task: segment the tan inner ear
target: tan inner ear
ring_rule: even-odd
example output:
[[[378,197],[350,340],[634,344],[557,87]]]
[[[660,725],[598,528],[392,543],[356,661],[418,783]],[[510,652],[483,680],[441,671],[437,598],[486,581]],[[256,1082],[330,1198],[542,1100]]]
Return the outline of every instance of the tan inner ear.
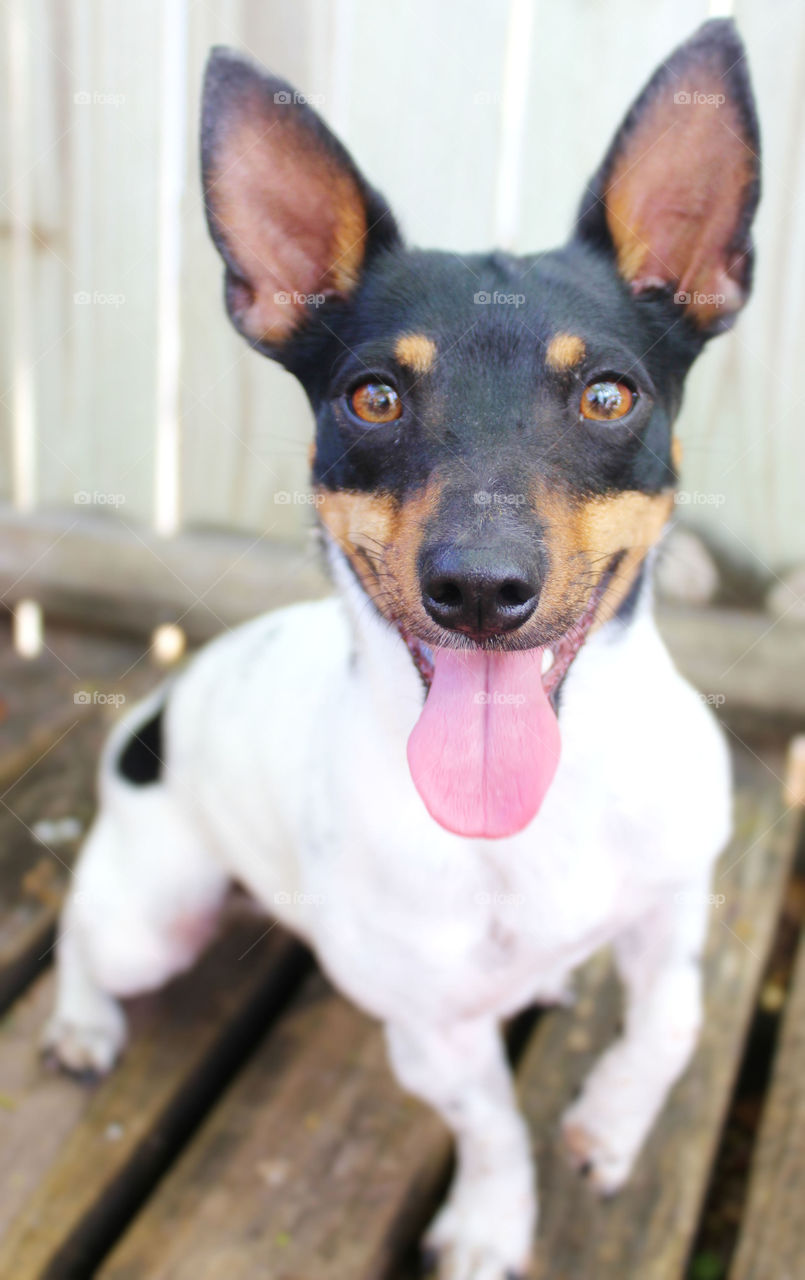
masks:
[[[662,85],[628,136],[609,175],[604,197],[608,227],[616,249],[620,273],[638,290],[672,283],[689,313],[700,325],[738,308],[744,299],[740,285],[732,276],[737,264],[729,253],[748,188],[755,176],[755,158],[743,138],[744,126],[738,107],[725,95],[725,83],[715,70],[701,68]]]
[[[256,101],[254,115],[241,110],[217,148],[217,166],[208,183],[208,197],[221,233],[242,284],[234,287],[235,320],[251,340],[281,343],[298,325],[309,309],[331,295],[347,296],[356,285],[365,254],[366,214],[362,194],[354,176],[334,161],[305,126],[299,128],[292,105],[277,107],[277,118],[269,122],[261,105]]]

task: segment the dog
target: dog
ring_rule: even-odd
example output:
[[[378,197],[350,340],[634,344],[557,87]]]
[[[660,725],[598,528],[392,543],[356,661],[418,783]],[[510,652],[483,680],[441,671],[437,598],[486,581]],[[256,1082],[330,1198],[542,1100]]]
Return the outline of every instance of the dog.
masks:
[[[338,989],[384,1024],[391,1067],[401,1086],[433,1107],[454,1133],[458,1160],[451,1191],[424,1240],[443,1280],[505,1280],[527,1267],[538,1209],[527,1128],[517,1109],[500,1026],[527,1005],[564,999],[573,970],[600,947],[611,944],[625,991],[625,1023],[561,1121],[569,1157],[605,1195],[621,1188],[666,1096],[693,1054],[701,1019],[700,964],[712,867],[730,832],[728,752],[709,709],[675,670],[652,621],[651,568],[655,548],[672,514],[679,456],[671,434],[688,370],[709,339],[731,325],[751,288],[750,227],[759,196],[758,130],[743,47],[731,21],[709,21],[661,65],[631,108],[585,193],[570,241],[559,250],[523,257],[412,250],[404,244],[391,210],[314,111],[291,87],[225,48],[212,51],[203,92],[202,167],[208,226],[225,268],[225,306],[238,332],[301,381],[316,419],[312,474],[319,528],[337,594],[265,615],[217,639],[117,725],[101,759],[99,812],[82,850],[61,922],[57,1003],[44,1044],[69,1071],[108,1071],[125,1043],[120,998],[159,986],[195,961],[233,879],[309,945]]]

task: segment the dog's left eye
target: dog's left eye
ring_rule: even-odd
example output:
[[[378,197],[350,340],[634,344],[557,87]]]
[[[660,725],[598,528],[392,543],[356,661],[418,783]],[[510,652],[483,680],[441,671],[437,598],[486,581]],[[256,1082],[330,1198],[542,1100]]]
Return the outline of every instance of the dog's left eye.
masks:
[[[374,423],[386,423],[398,419],[402,413],[402,403],[396,390],[388,384],[375,381],[367,381],[353,391],[349,401],[352,411],[363,421]]]
[[[580,413],[583,419],[599,421],[613,421],[624,417],[631,409],[636,398],[631,388],[621,381],[602,379],[590,383],[583,392],[580,403]]]

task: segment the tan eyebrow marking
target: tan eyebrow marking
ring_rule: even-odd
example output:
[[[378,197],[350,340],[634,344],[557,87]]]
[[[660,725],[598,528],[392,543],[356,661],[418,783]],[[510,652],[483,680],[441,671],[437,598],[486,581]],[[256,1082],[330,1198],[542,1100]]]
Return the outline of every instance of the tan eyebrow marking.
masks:
[[[423,334],[408,334],[398,337],[394,350],[395,356],[399,363],[419,374],[424,374],[431,370],[435,362],[437,351],[436,346],[432,339]]]
[[[584,341],[578,336],[568,333],[558,333],[551,340],[546,349],[545,361],[548,367],[556,371],[564,371],[572,368],[580,362],[584,356],[586,350]]]

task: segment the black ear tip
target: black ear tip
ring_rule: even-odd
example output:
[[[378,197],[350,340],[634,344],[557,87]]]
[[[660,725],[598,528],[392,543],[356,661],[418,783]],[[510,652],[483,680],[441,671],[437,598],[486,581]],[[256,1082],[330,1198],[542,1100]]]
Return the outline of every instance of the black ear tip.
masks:
[[[257,90],[263,98],[277,102],[296,101],[297,96],[292,86],[283,79],[270,73],[264,66],[251,57],[228,46],[219,45],[211,48],[208,56],[204,75],[203,98],[206,111],[215,111],[237,101],[245,93]]]
[[[702,24],[680,48],[687,52],[700,52],[704,54],[711,53],[717,55],[726,65],[726,69],[730,69],[731,64],[745,57],[746,49],[734,19],[729,17],[710,19]]]
[[[255,65],[236,50],[228,46],[218,45],[210,48],[205,67],[205,85],[214,84],[232,75],[247,72],[253,73],[256,69]]]

